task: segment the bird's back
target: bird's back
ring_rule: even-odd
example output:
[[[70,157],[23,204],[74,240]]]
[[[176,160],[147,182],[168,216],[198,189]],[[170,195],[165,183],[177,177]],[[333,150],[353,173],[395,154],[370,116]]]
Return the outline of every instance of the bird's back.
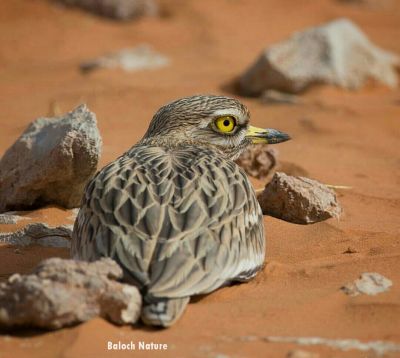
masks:
[[[138,145],[101,170],[87,186],[73,232],[72,251],[73,257],[86,260],[95,260],[101,257],[112,257],[122,266],[127,280],[138,286],[147,299],[188,297],[195,294],[206,293],[234,280],[246,280],[255,275],[263,263],[265,247],[262,214],[254,192],[245,173],[232,161],[225,159],[215,150],[198,146],[184,146],[172,148],[157,146]]]

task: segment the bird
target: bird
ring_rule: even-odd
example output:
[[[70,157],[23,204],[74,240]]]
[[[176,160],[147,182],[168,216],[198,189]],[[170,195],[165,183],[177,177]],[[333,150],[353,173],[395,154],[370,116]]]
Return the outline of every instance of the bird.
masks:
[[[265,255],[265,238],[262,212],[251,184],[245,172],[234,162],[247,147],[255,143],[275,144],[290,139],[289,134],[273,129],[261,129],[249,125],[250,113],[246,106],[234,98],[214,95],[196,95],[178,99],[161,107],[154,115],[143,138],[118,158],[100,170],[86,186],[73,230],[70,255],[77,260],[94,261],[107,256],[120,265],[124,273],[124,281],[136,286],[140,290],[142,297],[141,321],[146,325],[164,327],[170,327],[182,316],[192,296],[207,294],[221,287],[237,282],[246,282],[253,278],[263,266]]]

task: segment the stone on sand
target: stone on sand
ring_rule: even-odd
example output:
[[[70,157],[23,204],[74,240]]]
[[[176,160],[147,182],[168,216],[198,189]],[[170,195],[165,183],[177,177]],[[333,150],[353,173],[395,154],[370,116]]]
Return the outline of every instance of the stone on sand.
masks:
[[[160,68],[169,65],[169,59],[153,50],[151,46],[145,45],[141,45],[133,48],[128,48],[112,53],[87,61],[82,63],[80,67],[83,72],[88,72],[100,68],[120,68],[127,72]]]
[[[70,248],[70,241],[72,237],[72,233],[73,225],[63,225],[56,227],[51,227],[44,223],[32,223],[15,232],[7,233],[0,233],[0,243],[5,243],[9,245],[18,246],[38,245],[47,247]]]
[[[58,0],[58,2],[71,6],[77,6],[96,14],[118,20],[127,20],[145,15],[153,16],[158,14],[159,10],[155,0]]]
[[[136,287],[118,282],[123,276],[122,270],[113,260],[106,258],[92,263],[54,258],[50,258],[40,263],[33,274],[27,275],[14,274],[4,283],[0,283],[0,327],[7,328],[22,326],[50,329],[56,329],[86,321],[97,316],[100,316],[116,324],[133,324],[139,319],[141,304],[141,295]]]
[[[239,85],[243,94],[253,96],[260,95],[264,90],[272,89],[289,93],[298,93],[313,84],[325,83],[339,86],[348,89],[359,89],[369,78],[374,79],[392,88],[398,85],[396,67],[400,67],[400,57],[374,45],[360,29],[352,21],[342,18],[317,27],[311,28],[295,34],[287,40],[265,49],[256,61],[240,76]]]
[[[71,112],[59,117],[51,118],[40,118],[31,123],[21,136],[17,140],[5,153],[0,162],[0,212],[11,210],[22,210],[31,209],[51,204],[67,208],[79,207],[84,187],[87,182],[95,173],[100,155],[102,141],[97,126],[95,114],[89,111],[86,105],[81,105]]]
[[[258,200],[262,209],[264,215],[268,215],[290,222],[300,224],[310,224],[326,220],[333,217],[339,217],[341,212],[341,208],[337,200],[335,192],[323,184],[309,178],[289,176],[281,172],[277,172],[272,179],[266,186],[263,192],[258,196]]]
[[[273,174],[278,162],[277,157],[277,149],[272,148],[265,144],[260,144],[251,146],[242,153],[240,157],[235,162],[244,169],[248,175],[259,179],[264,180]]]
[[[392,285],[392,281],[378,273],[362,273],[358,279],[353,282],[347,284],[341,288],[346,294],[352,296],[356,296],[361,294],[372,295],[376,295],[383,292],[388,291]]]

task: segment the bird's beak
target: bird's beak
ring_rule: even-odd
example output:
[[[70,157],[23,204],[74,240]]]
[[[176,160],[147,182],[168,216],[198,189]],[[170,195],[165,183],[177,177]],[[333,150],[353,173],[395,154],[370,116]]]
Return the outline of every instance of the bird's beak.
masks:
[[[248,138],[251,140],[253,144],[265,143],[270,144],[274,144],[287,141],[292,138],[289,135],[283,132],[273,129],[265,129],[249,126],[246,136]]]

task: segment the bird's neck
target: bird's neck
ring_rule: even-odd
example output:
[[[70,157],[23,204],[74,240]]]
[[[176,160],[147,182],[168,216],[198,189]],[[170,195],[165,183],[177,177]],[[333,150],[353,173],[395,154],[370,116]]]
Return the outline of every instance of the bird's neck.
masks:
[[[186,146],[195,145],[199,142],[197,141],[188,139],[179,137],[180,138],[173,136],[161,136],[157,136],[144,137],[136,144],[139,145],[158,146],[163,147],[179,147]]]
[[[172,149],[180,149],[186,147],[196,147],[214,150],[218,155],[227,159],[235,160],[242,152],[247,146],[247,143],[242,143],[244,144],[237,147],[230,147],[213,144],[209,142],[203,141],[196,139],[196,140],[179,137],[179,138],[172,136],[153,136],[151,137],[145,137],[140,140],[135,146],[151,146],[162,147]]]

